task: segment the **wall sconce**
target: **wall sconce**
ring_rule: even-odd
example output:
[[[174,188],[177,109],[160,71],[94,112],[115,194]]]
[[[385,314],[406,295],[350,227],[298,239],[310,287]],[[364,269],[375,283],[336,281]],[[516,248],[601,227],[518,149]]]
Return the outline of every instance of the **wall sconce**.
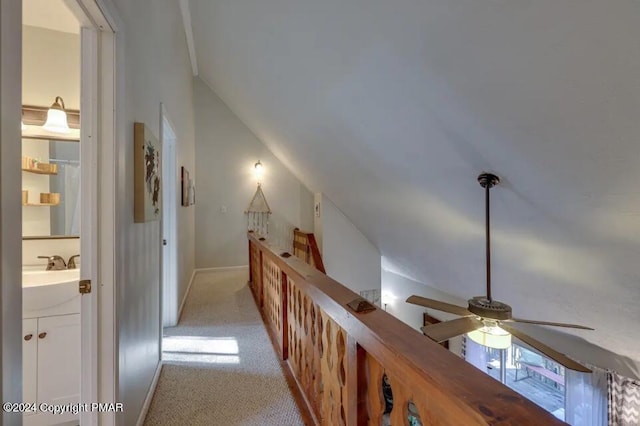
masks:
[[[50,108],[48,107],[29,105],[22,105],[22,131],[32,134],[41,134],[40,130],[42,130],[44,125],[48,120]],[[48,133],[45,137],[53,137],[62,140],[79,140],[80,118],[80,110],[67,109],[65,106],[64,112],[66,115],[66,121],[70,131],[64,134],[59,133],[60,136],[54,136]]]
[[[263,164],[259,161],[255,163],[254,168],[254,172],[256,177],[259,183],[262,178],[264,172],[264,168]]]
[[[51,132],[58,133],[64,133],[62,134],[70,133],[70,129],[67,120],[67,115],[65,111],[65,107],[63,99],[59,96],[57,96],[54,102],[49,109],[47,115],[47,119],[44,125],[43,124],[43,129]]]
[[[393,304],[394,302],[397,298],[396,296],[389,292],[386,291],[381,293],[381,301],[384,306],[384,310],[387,311],[387,305],[389,304]]]

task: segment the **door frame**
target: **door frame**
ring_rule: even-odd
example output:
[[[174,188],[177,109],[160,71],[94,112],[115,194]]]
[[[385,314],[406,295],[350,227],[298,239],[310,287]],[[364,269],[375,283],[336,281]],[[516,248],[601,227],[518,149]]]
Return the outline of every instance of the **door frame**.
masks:
[[[83,214],[83,218],[90,216],[90,221],[83,220],[81,234],[81,278],[92,280],[92,292],[82,296],[81,333],[81,389],[80,402],[89,404],[93,402],[110,403],[120,402],[118,396],[118,350],[117,295],[116,276],[119,211],[121,204],[116,191],[118,173],[116,161],[119,150],[118,140],[123,140],[124,124],[124,66],[121,60],[123,48],[122,22],[110,0],[64,0],[81,21],[83,28],[81,33],[82,67],[81,107],[83,112],[81,135],[85,148],[81,155],[82,164],[88,164],[92,167],[83,167],[82,209],[91,213]],[[84,425],[115,425],[118,418],[115,412],[102,413],[88,411],[80,414],[80,422]]]
[[[96,68],[92,105],[90,115],[96,119],[92,121],[93,152],[85,153],[96,162],[95,178],[89,183],[95,188],[100,188],[94,199],[96,228],[93,233],[95,250],[83,262],[93,262],[90,275],[93,282],[93,294],[82,302],[90,312],[81,332],[84,336],[91,329],[96,330],[89,342],[81,351],[83,357],[90,355],[98,362],[83,362],[83,372],[88,371],[88,379],[81,383],[81,402],[118,402],[118,343],[116,265],[117,230],[123,204],[115,188],[124,182],[117,163],[124,139],[124,44],[123,25],[111,0],[65,0],[75,12],[81,11],[87,22],[82,23],[94,28],[94,35],[86,35],[86,46],[92,45],[94,62],[86,66]],[[22,243],[20,190],[14,183],[20,181],[20,146],[8,141],[20,139],[21,78],[22,1],[0,1],[0,53],[3,59],[0,63],[0,140],[0,209],[2,216],[0,227],[0,250],[3,266],[0,276],[0,373],[2,400],[19,402],[22,398],[22,348],[21,331],[22,325],[21,250],[16,250]],[[82,425],[116,425],[116,413],[101,413],[81,416]],[[22,414],[3,412],[0,416],[0,423],[10,425],[22,423]]]
[[[22,245],[22,230],[20,189],[16,182],[22,181],[20,168],[21,148],[15,141],[20,140],[21,98],[21,89],[22,3],[15,1],[0,1],[0,90],[0,177],[0,213],[2,217],[0,224],[0,253],[2,261],[0,276],[0,375],[1,382],[0,393],[3,402],[18,402],[22,400],[22,298],[21,277],[22,251],[16,249]],[[22,414],[4,412],[0,413],[0,425],[22,425]]]
[[[161,302],[160,329],[161,343],[163,334],[163,328],[176,325],[178,321],[178,303],[177,236],[178,198],[177,193],[177,169],[176,148],[177,138],[175,128],[165,105],[161,102],[160,109],[160,133],[162,144],[163,162],[162,166],[163,186],[164,190],[162,196],[163,210],[161,218],[161,249],[160,274],[161,279],[160,298]],[[165,247],[162,240],[166,240],[167,244]],[[159,352],[162,353],[162,345]]]

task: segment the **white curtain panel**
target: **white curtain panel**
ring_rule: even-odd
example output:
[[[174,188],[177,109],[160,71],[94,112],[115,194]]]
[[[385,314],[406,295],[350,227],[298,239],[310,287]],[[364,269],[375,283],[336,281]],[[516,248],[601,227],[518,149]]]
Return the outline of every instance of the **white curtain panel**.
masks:
[[[565,421],[573,426],[606,426],[608,415],[607,384],[607,371],[593,366],[589,366],[593,372],[592,374],[584,373],[566,369],[566,378]]]
[[[64,164],[65,172],[64,190],[65,198],[65,234],[70,235],[80,235],[80,186],[81,170],[79,165]]]
[[[635,380],[620,375],[614,372],[609,372],[608,376],[609,404],[609,425],[614,426],[636,426],[640,425],[640,381]]]
[[[470,339],[469,339],[464,336],[463,343],[464,352],[464,356],[465,360],[479,369],[485,373],[487,373],[487,361],[486,348]]]

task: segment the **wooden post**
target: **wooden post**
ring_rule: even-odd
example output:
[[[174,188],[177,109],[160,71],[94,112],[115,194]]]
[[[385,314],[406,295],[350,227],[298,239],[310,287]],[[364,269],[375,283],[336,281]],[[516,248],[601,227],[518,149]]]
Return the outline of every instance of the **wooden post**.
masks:
[[[343,402],[346,415],[346,425],[356,425],[358,420],[359,401],[357,396],[358,392],[359,379],[358,375],[359,371],[359,362],[358,346],[354,337],[348,334],[346,336],[346,354],[345,354],[347,369],[344,390],[349,395]],[[351,397],[356,394],[356,398]]]
[[[252,244],[251,240],[248,240],[249,262],[249,279],[250,287],[254,288],[253,275],[253,261],[252,248]]]
[[[260,280],[259,289],[259,306],[261,311],[263,311],[264,301],[264,282],[263,277],[264,279],[263,266],[263,252],[264,251],[260,250],[259,259],[259,282]]]
[[[368,381],[366,363],[366,351],[362,346],[357,345],[356,353],[357,373],[357,420],[356,424],[359,426],[364,426],[368,425],[369,421],[367,402],[368,398]]]
[[[286,361],[288,359],[289,353],[288,347],[289,343],[289,338],[288,331],[289,327],[288,322],[288,281],[286,273],[283,270],[281,273],[281,308],[282,340],[282,359]]]

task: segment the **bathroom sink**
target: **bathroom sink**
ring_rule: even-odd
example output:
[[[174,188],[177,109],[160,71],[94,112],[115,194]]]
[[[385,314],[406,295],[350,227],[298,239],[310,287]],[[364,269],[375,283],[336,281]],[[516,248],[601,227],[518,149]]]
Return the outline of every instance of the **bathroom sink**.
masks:
[[[48,315],[58,315],[79,312],[80,306],[80,296],[78,287],[79,281],[79,269],[73,269],[71,270],[47,271],[23,271],[22,277],[23,277],[22,287],[23,297],[23,317],[32,317]]]
[[[23,271],[22,276],[22,287],[29,287],[64,283],[71,281],[79,281],[79,269],[66,269],[64,270],[38,271]]]

